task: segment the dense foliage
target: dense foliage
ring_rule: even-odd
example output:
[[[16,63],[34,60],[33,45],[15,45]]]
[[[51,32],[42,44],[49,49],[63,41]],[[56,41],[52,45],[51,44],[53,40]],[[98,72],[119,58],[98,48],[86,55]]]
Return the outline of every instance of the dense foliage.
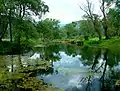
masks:
[[[81,9],[86,13],[83,17],[83,20],[74,21],[74,22],[61,26],[61,25],[59,21],[60,20],[50,19],[41,20],[42,16],[49,12],[49,8],[43,1],[39,0],[1,0],[0,3],[0,41],[2,41],[4,39],[9,39],[12,44],[15,43],[21,50],[21,46],[24,46],[24,48],[29,47],[34,45],[32,44],[46,43],[56,39],[79,39],[83,38],[86,40],[90,39],[88,38],[98,37],[100,41],[105,35],[105,39],[108,39],[113,36],[119,36],[120,34],[120,20],[119,22],[120,16],[120,1],[118,0],[101,0],[101,4],[100,8],[102,13],[102,17],[97,14],[96,15],[92,9],[93,5],[89,0],[86,0],[86,5],[82,7],[80,6]],[[35,16],[36,17],[38,22],[34,21],[36,20]],[[114,5],[114,7],[110,7],[113,5]]]

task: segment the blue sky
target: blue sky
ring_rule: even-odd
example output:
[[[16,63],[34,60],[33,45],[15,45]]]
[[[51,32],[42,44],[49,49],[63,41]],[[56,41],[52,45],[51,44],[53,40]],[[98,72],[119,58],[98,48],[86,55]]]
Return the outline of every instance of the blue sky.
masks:
[[[44,20],[46,18],[51,18],[55,19],[60,20],[61,23],[64,24],[69,23],[73,21],[76,21],[82,19],[82,17],[85,13],[81,10],[80,11],[79,4],[80,6],[84,5],[86,0],[43,0],[45,3],[46,1],[46,3],[49,7],[50,8],[50,12],[48,13],[44,16]],[[95,13],[99,13],[100,12],[99,9],[99,5],[98,1],[100,0],[90,0],[93,2],[95,9]]]

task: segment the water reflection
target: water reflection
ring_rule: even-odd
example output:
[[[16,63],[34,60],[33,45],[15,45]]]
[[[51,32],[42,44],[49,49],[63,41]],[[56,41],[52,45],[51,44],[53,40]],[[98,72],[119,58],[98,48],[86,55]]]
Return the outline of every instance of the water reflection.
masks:
[[[52,46],[45,48],[44,53],[43,53],[46,58],[47,59],[52,60],[53,63],[54,73],[49,75],[40,75],[40,78],[44,79],[47,83],[57,87],[63,88],[67,91],[103,91],[107,89],[106,83],[105,83],[107,78],[109,78],[109,74],[111,74],[111,69],[118,67],[120,58],[120,53],[115,51],[115,52],[112,51],[107,49],[97,48],[88,47],[80,48],[76,46],[66,45],[54,45],[56,46]],[[109,90],[110,91],[110,87]]]
[[[62,88],[66,91],[113,91],[118,89],[119,88],[118,84],[116,87],[116,82],[117,84],[119,83],[120,73],[120,54],[119,50],[117,51],[110,50],[106,49],[89,47],[80,48],[80,47],[72,45],[58,44],[60,45],[52,45],[48,47],[40,48],[36,48],[28,53],[19,55],[1,55],[0,58],[0,68],[1,70],[5,69],[5,72],[12,73],[16,73],[14,72],[21,73],[28,73],[33,72],[32,76],[36,76],[37,74],[37,78],[42,79],[49,85],[52,85],[56,87]],[[48,66],[52,66],[51,70]],[[0,72],[0,76],[1,78],[1,74]],[[40,70],[43,69],[45,70]]]
[[[32,87],[32,84],[34,85],[38,86],[39,84],[37,83],[41,83],[40,86],[41,84],[44,88],[44,85],[42,81],[38,81],[37,82],[34,77],[36,77],[37,72],[41,73],[42,75],[43,73],[46,74],[53,73],[53,70],[49,61],[48,62],[42,61],[38,58],[36,59],[30,59],[31,57],[24,55],[4,55],[0,56],[0,91],[29,91],[29,90],[26,90],[30,87],[26,87],[25,89],[26,83],[27,85],[31,85],[31,87],[32,89],[34,87],[35,90],[35,86]],[[36,85],[32,83],[35,83],[35,81],[36,81]],[[30,81],[31,81],[30,83],[28,82]],[[29,81],[27,81],[28,79]],[[26,80],[27,82],[25,82]],[[36,89],[38,89],[37,87]],[[23,90],[20,90],[21,89]],[[31,91],[33,90],[30,90]]]

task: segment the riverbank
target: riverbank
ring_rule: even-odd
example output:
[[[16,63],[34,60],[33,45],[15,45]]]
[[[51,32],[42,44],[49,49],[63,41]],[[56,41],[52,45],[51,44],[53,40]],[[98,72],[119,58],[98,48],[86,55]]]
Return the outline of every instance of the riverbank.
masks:
[[[97,47],[111,49],[118,49],[119,48],[120,50],[120,44],[119,46],[120,42],[120,37],[111,37],[110,39],[106,40],[104,39],[100,40],[97,38],[90,38],[89,40],[79,39],[73,39],[59,40],[53,40],[54,43],[58,43],[67,44],[77,44],[77,42],[81,44],[78,44],[78,46],[84,46],[82,47],[86,46],[93,47]]]
[[[104,40],[99,40],[96,38],[91,39],[87,41],[84,41],[84,46],[96,47],[105,48],[112,50],[116,50],[120,49],[120,44],[119,46],[120,42],[120,37],[113,37],[107,40],[103,39]]]
[[[97,38],[91,38],[88,40],[84,40],[83,38],[73,39],[56,39],[51,41],[43,42],[35,41],[38,43],[33,43],[35,44],[31,47],[26,47],[24,46],[26,48],[21,48],[21,51],[32,49],[32,47],[44,47],[56,44],[64,44],[73,45],[71,44],[84,47],[85,46],[93,47],[97,47],[111,49],[117,49],[119,48],[120,50],[120,44],[119,46],[120,42],[120,37],[113,37],[107,40],[104,39],[100,40]],[[13,44],[12,46],[13,48],[11,53],[10,49],[11,51],[11,43],[8,41],[4,41],[0,43],[0,54],[9,54],[13,53],[14,54],[18,54],[19,52],[19,48],[17,48],[16,44]]]

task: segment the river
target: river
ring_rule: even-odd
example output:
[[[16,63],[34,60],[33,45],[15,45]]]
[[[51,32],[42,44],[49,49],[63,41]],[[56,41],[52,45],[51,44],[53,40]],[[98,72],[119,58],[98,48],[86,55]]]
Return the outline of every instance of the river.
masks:
[[[55,44],[57,45],[52,45],[47,47],[41,48],[35,48],[31,51],[27,53],[22,54],[21,57],[18,57],[18,55],[12,55],[14,56],[6,55],[2,55],[0,56],[1,58],[4,57],[5,59],[4,63],[5,61],[8,65],[7,66],[9,69],[9,71],[16,70],[20,65],[25,66],[29,63],[34,64],[41,62],[41,60],[46,60],[52,64],[52,69],[54,70],[47,73],[48,74],[44,73],[36,72],[36,76],[38,79],[42,79],[48,86],[52,86],[63,89],[65,91],[112,91],[116,90],[117,91],[118,87],[116,85],[118,79],[119,81],[120,73],[120,54],[119,50],[117,51],[113,51],[108,49],[102,48],[90,47],[86,47],[82,48],[78,46],[74,45],[60,44]],[[21,59],[21,62],[17,61],[16,61],[19,66],[14,65],[10,66],[9,67],[10,62],[7,61],[12,59],[11,58],[15,60]],[[28,59],[33,61],[27,61]],[[13,70],[12,68],[13,66]]]

